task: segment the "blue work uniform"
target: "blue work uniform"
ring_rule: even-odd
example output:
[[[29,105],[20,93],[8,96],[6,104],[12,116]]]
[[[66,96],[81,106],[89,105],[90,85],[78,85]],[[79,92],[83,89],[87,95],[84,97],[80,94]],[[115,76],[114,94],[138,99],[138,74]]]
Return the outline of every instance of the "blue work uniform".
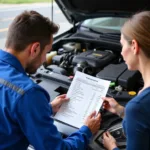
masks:
[[[144,89],[140,94],[135,97],[126,105],[125,112],[125,116],[123,122],[123,126],[125,134],[127,138],[127,150],[150,150],[150,87]],[[116,148],[112,150],[118,150],[120,149]]]
[[[16,57],[5,51],[0,50],[0,106],[0,150],[26,150],[29,144],[33,145],[36,150],[84,150],[87,146],[92,135],[91,131],[87,126],[83,126],[76,132],[71,135],[65,139],[62,138],[55,125],[54,126],[54,121],[51,117],[53,113],[51,105],[49,103],[50,98],[48,93],[41,87],[33,82],[27,75],[24,69],[19,61]]]

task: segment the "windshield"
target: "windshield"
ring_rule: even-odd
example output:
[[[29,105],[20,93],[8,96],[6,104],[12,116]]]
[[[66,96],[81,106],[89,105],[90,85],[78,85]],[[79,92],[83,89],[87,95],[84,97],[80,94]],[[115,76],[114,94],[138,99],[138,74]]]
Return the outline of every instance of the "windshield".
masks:
[[[112,17],[104,17],[102,18],[97,18],[85,20],[81,25],[81,27],[86,27],[98,32],[109,33],[107,32],[111,33],[114,33],[119,32],[120,34],[120,30],[122,26],[124,23],[128,18],[124,18]]]

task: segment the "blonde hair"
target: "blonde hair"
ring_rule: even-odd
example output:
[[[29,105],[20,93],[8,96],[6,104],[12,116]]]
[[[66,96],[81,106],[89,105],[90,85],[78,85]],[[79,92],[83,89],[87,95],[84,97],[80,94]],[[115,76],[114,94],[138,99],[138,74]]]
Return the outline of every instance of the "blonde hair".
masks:
[[[128,41],[132,41],[130,40],[135,39],[139,45],[140,47],[143,51],[146,57],[150,58],[150,11],[142,11],[144,12],[137,13],[131,17],[128,21],[126,21],[121,30],[121,32],[126,40]]]

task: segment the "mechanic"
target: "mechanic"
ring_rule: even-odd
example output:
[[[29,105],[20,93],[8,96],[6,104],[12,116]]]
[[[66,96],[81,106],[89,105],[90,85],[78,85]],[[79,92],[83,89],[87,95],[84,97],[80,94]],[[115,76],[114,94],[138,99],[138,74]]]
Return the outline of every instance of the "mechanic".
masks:
[[[86,149],[89,142],[93,134],[97,132],[100,126],[101,117],[94,112],[86,119],[84,125],[76,132],[71,135],[65,139],[63,139],[57,129],[51,116],[58,111],[59,108],[62,103],[68,101],[65,94],[57,97],[50,103],[49,102],[50,98],[48,93],[41,87],[35,83],[30,79],[26,73],[30,74],[35,73],[38,67],[41,66],[46,59],[46,55],[52,47],[53,38],[53,34],[57,33],[58,29],[58,26],[47,18],[35,11],[25,11],[16,17],[13,21],[9,28],[9,29],[5,46],[6,46],[6,50],[0,50],[0,96],[1,94],[0,103],[0,150],[26,150],[29,144],[33,145],[36,150],[77,150],[82,150]]]
[[[123,57],[125,62],[127,65],[129,70],[139,70],[142,75],[144,83],[144,84],[143,88],[139,91],[138,95],[128,102],[125,109],[120,105],[119,105],[117,101],[112,98],[104,98],[104,108],[113,113],[117,114],[123,118],[123,126],[124,130],[127,140],[127,150],[149,150],[150,148],[150,11],[144,11],[134,15],[127,21],[126,21],[121,30],[121,40],[120,40],[122,47],[122,51],[121,53]],[[105,132],[103,135],[103,143],[105,147],[109,150],[118,150],[117,145],[115,139],[111,136],[109,132]]]

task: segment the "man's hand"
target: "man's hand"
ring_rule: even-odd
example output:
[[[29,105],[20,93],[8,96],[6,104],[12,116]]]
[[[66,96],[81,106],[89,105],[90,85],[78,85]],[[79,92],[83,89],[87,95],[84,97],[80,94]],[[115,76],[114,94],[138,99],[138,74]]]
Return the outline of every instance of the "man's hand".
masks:
[[[69,98],[66,97],[66,94],[62,94],[64,95],[57,96],[51,103],[52,108],[53,112],[54,113],[58,112],[59,109],[62,104],[62,103],[67,102],[68,102]]]
[[[94,134],[99,130],[100,126],[101,119],[101,115],[99,112],[97,116],[94,115],[96,115],[96,111],[95,111],[89,115],[85,121],[84,125],[89,126],[87,127],[91,130],[92,134]]]
[[[111,150],[117,147],[116,142],[116,141],[113,136],[110,136],[112,135],[108,132],[104,132],[106,133],[103,133],[103,143],[104,147],[108,150]]]

